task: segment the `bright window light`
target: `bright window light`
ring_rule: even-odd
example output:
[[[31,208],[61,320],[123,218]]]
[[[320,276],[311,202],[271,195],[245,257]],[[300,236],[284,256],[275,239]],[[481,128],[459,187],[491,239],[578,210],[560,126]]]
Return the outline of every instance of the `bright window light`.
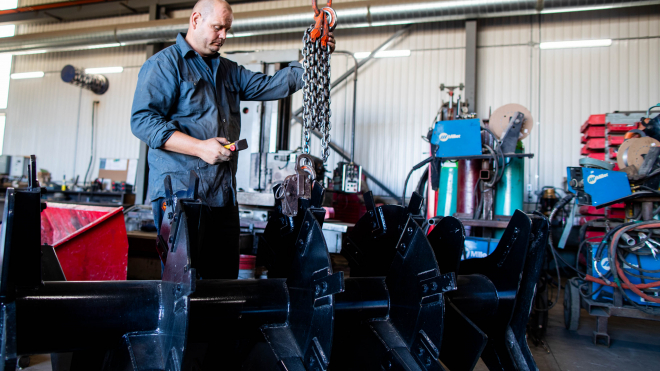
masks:
[[[11,24],[9,25],[4,25],[0,26],[0,37],[10,37],[14,36],[15,32],[15,25]]]
[[[12,54],[0,54],[0,109],[6,109],[7,107],[9,86],[10,82],[10,77],[12,61]]]
[[[387,50],[383,51],[377,52],[374,58],[378,58],[399,57],[406,57],[410,56],[411,52],[410,50]],[[354,54],[356,59],[363,59],[368,57],[372,53],[368,52],[358,52]]]
[[[0,154],[1,156],[3,152],[3,148],[5,129],[6,118],[5,114],[0,114]]]
[[[11,74],[11,79],[22,79],[39,78],[44,77],[44,72],[42,71],[34,71],[36,72],[17,73]]]
[[[119,73],[123,72],[123,67],[104,67],[100,68],[89,68],[85,69],[85,73],[88,74],[93,74],[114,73]]]
[[[606,47],[612,45],[612,39],[598,39],[596,40],[584,40],[570,41],[548,42],[544,42],[540,43],[540,49],[553,49],[576,48],[599,47]]]
[[[0,0],[0,10],[14,9],[17,8],[18,0]]]

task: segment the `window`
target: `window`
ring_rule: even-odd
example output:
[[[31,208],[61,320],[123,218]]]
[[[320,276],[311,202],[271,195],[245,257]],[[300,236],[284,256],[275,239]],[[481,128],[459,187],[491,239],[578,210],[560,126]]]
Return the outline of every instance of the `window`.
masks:
[[[7,104],[11,67],[12,59],[12,54],[0,54],[0,109],[7,109]],[[15,33],[15,25],[4,25],[0,27],[0,38],[5,37],[12,37]],[[13,9],[17,7],[18,0],[0,0],[0,10]],[[2,136],[4,133],[4,117],[2,117]],[[1,141],[0,146],[1,148]]]
[[[4,140],[5,128],[6,116],[3,112],[1,115],[0,113],[0,155],[4,154],[3,153],[3,148]]]

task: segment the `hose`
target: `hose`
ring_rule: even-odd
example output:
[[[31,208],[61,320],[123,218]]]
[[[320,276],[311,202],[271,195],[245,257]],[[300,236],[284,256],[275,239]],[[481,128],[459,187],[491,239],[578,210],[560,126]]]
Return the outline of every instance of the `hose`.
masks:
[[[435,158],[433,157],[429,157],[414,166],[413,167],[409,172],[406,178],[404,185],[402,197],[401,202],[401,206],[405,207],[405,198],[407,186],[409,180],[412,174],[415,170],[417,170],[430,162]]]

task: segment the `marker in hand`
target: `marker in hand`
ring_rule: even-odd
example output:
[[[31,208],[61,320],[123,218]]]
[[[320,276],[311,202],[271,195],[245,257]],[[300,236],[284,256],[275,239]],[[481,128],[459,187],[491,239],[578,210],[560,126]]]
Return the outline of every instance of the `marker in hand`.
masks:
[[[234,142],[223,146],[233,152],[238,151],[240,151],[248,148],[248,144],[246,139],[242,139],[235,142]]]

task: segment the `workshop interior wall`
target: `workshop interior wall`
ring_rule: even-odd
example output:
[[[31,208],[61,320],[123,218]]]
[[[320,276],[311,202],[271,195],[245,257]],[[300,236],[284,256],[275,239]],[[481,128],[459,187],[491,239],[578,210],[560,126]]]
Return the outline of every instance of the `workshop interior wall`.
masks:
[[[660,100],[660,7],[641,7],[587,12],[578,12],[529,17],[497,18],[480,21],[478,39],[477,111],[480,117],[487,117],[489,112],[506,103],[519,103],[530,109],[536,122],[533,132],[524,142],[525,148],[537,156],[526,163],[525,172],[526,183],[535,191],[546,185],[561,187],[566,174],[566,166],[577,166],[581,148],[579,128],[591,114],[599,114],[616,111],[643,111]],[[538,42],[596,39],[614,39],[611,47],[552,50],[539,50]],[[527,192],[527,185],[525,202],[535,202],[536,196]]]
[[[576,165],[580,156],[579,127],[589,115],[617,110],[641,110],[660,101],[660,9],[645,7],[541,16],[540,33],[538,16],[479,20],[477,76],[477,113],[487,118],[489,110],[514,101],[528,107],[538,123],[524,145],[537,156],[526,164],[526,181],[534,190],[545,185],[560,186],[567,166]],[[96,157],[137,158],[139,141],[129,132],[130,108],[140,66],[145,60],[145,46],[126,46],[104,49],[14,56],[13,72],[46,71],[44,79],[11,80],[4,153],[12,155],[38,154],[41,168],[49,169],[56,180],[74,173],[83,177],[89,161],[92,100],[100,100],[97,126]],[[428,155],[428,145],[422,140],[446,94],[439,91],[439,84],[456,85],[464,81],[465,34],[462,22],[416,24],[389,49],[411,49],[411,57],[372,60],[359,71],[357,99],[356,161],[399,195],[409,169]],[[87,67],[124,66],[124,73],[108,75],[111,89],[101,97],[81,90],[60,81],[59,72],[65,64]],[[332,91],[332,140],[349,152],[353,86],[351,77]],[[338,49],[354,52],[371,51],[397,31],[401,26],[337,30]],[[263,50],[300,48],[302,34],[294,33],[228,39],[222,50]],[[38,32],[75,27],[147,20],[144,15],[88,21],[17,26],[17,33]],[[538,50],[538,41],[614,38],[612,47],[568,50]],[[353,61],[337,53],[332,58],[332,75],[335,79],[352,66]],[[300,145],[300,124],[294,124],[291,131],[291,148]],[[242,11],[260,9],[257,4],[240,4],[233,8]],[[298,5],[299,0],[263,3],[271,8],[276,3]],[[332,153],[327,168],[331,170],[340,157]],[[293,98],[293,110],[301,106],[301,92]],[[320,153],[320,142],[313,138],[312,154]],[[409,193],[421,174],[419,170],[409,182]],[[185,17],[190,11],[176,11],[170,15]],[[77,145],[75,139],[80,100],[80,115]],[[369,181],[376,194],[385,193]]]

